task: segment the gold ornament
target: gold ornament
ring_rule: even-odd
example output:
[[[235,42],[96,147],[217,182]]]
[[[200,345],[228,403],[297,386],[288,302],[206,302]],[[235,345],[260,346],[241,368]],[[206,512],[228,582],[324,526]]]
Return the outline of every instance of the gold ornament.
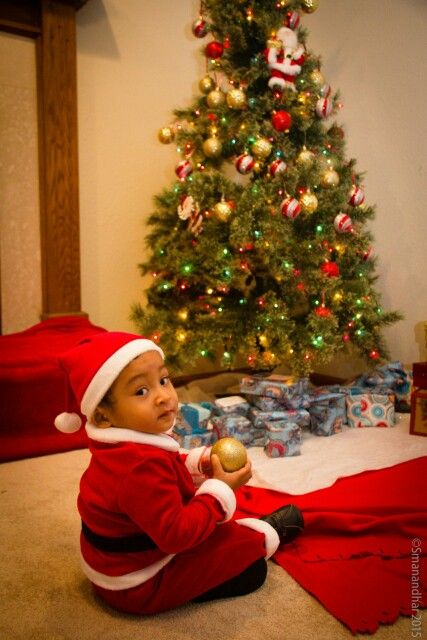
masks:
[[[301,6],[302,10],[306,13],[312,13],[317,10],[317,9],[319,5],[319,0],[302,0]]]
[[[316,196],[309,190],[301,196],[299,201],[304,212],[310,214],[316,211],[318,205],[318,201]]]
[[[221,154],[222,150],[222,145],[220,141],[217,137],[212,137],[205,140],[202,145],[204,154],[208,157],[213,158],[217,157]]]
[[[162,127],[158,132],[158,140],[164,144],[168,144],[171,143],[174,139],[174,133],[171,127]]]
[[[246,94],[240,89],[231,89],[227,94],[227,103],[230,108],[238,110],[246,107]]]
[[[214,89],[214,90],[207,94],[207,102],[208,106],[212,108],[216,108],[220,106],[224,103],[225,99],[225,95],[222,91],[218,89]]]
[[[315,157],[315,154],[304,146],[302,150],[297,157],[296,160],[297,165],[301,167],[309,168],[313,165]]]
[[[258,158],[264,159],[268,157],[271,153],[272,147],[271,143],[265,138],[258,138],[252,145],[252,151],[254,155]]]
[[[204,94],[207,94],[211,92],[215,87],[215,83],[212,77],[208,75],[204,77],[199,81],[199,87],[200,91]]]
[[[339,175],[336,171],[332,169],[328,169],[323,175],[321,179],[321,182],[324,187],[335,187],[339,184],[340,180]]]
[[[223,222],[227,221],[232,211],[232,208],[229,203],[226,202],[224,198],[221,201],[214,205],[213,210],[216,217]]]
[[[230,437],[220,438],[211,448],[211,456],[214,454],[219,457],[223,469],[227,472],[234,472],[244,467],[247,461],[247,453],[243,444],[239,441]]]
[[[311,72],[310,76],[310,80],[317,86],[315,87],[322,87],[325,82],[325,80],[323,74],[317,69],[316,69]]]

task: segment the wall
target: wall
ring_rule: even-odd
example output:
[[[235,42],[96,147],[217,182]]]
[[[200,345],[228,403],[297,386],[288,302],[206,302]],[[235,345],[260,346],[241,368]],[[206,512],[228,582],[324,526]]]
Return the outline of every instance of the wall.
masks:
[[[1,284],[1,328],[3,334],[19,331],[39,322],[41,310],[41,264],[38,177],[36,76],[35,71],[35,45],[33,40],[1,32],[0,37],[0,250]]]
[[[197,0],[91,0],[77,14],[79,98],[82,291],[83,306],[93,321],[110,329],[134,329],[128,319],[131,303],[141,298],[144,283],[136,267],[144,258],[144,221],[152,210],[152,197],[173,181],[177,157],[173,147],[157,143],[157,130],[170,122],[174,108],[188,105],[205,70],[200,41],[191,35],[191,25],[199,10]],[[334,90],[339,88],[344,106],[338,117],[346,132],[347,156],[357,158],[358,169],[366,172],[365,189],[369,203],[377,206],[377,218],[372,224],[378,261],[378,289],[382,292],[384,308],[403,310],[406,319],[385,332],[393,358],[409,362],[427,358],[422,323],[427,320],[427,291],[425,239],[427,234],[425,162],[427,137],[424,117],[426,96],[427,59],[425,55],[425,31],[427,4],[424,0],[390,0],[321,0],[319,10],[302,20],[309,32],[308,47],[323,57],[322,71]],[[341,357],[328,369],[346,376],[362,366],[359,362],[347,363]]]

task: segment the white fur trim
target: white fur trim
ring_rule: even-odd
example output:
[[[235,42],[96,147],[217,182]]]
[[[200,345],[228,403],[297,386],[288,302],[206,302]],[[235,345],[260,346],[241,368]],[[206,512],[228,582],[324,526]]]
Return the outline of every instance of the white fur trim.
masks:
[[[82,424],[81,419],[79,415],[75,413],[71,413],[63,412],[56,417],[54,421],[55,427],[61,432],[69,434],[77,432],[80,428]]]
[[[291,29],[287,27],[281,27],[277,32],[277,39],[281,41],[284,47],[287,47],[295,49],[298,45],[298,39],[296,33]]]
[[[190,450],[186,458],[185,463],[188,470],[192,476],[196,476],[203,475],[199,465],[203,456],[210,447],[202,446]]]
[[[214,497],[220,504],[225,514],[225,519],[221,522],[228,522],[232,517],[236,508],[236,497],[232,489],[224,482],[217,479],[211,478],[206,480],[196,492],[196,495],[208,494]]]
[[[115,427],[111,427],[103,429],[95,426],[88,422],[85,428],[90,439],[101,442],[115,444],[119,442],[132,442],[140,444],[145,444],[155,446],[161,449],[174,452],[179,450],[179,443],[173,438],[166,434],[153,434],[135,431],[130,429]]]
[[[87,564],[82,555],[80,557],[81,566],[83,571],[90,581],[96,585],[105,589],[116,591],[132,588],[144,583],[155,575],[166,565],[172,560],[175,554],[170,554],[158,561],[144,568],[127,574],[116,576],[111,576],[98,572]]]
[[[81,412],[90,419],[94,411],[114,381],[127,364],[129,364],[133,359],[142,354],[149,351],[157,351],[164,360],[164,354],[160,347],[150,340],[143,338],[132,340],[124,345],[110,356],[97,371],[88,386],[81,401]]]
[[[243,518],[235,521],[239,524],[247,527],[264,534],[265,536],[266,554],[265,559],[269,559],[275,552],[279,546],[280,542],[279,536],[277,532],[270,524],[265,521],[254,518]]]

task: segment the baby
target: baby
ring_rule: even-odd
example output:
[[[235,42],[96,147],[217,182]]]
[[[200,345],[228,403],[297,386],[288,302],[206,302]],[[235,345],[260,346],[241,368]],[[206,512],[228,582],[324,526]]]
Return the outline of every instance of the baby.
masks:
[[[87,420],[85,429],[89,438],[91,460],[81,479],[77,506],[83,523],[80,541],[82,568],[100,597],[117,610],[137,614],[151,614],[170,609],[191,601],[198,602],[247,594],[260,587],[266,579],[267,561],[281,543],[292,540],[303,528],[303,518],[296,506],[290,505],[260,519],[250,518],[232,520],[236,505],[235,491],[251,478],[250,461],[239,471],[228,473],[224,471],[217,456],[212,456],[211,465],[206,464],[209,452],[205,447],[194,449],[187,454],[180,452],[178,443],[170,434],[178,409],[178,398],[168,374],[162,350],[154,342],[129,333],[103,332],[83,341],[60,357],[60,363],[68,376],[70,389]],[[77,414],[63,413],[56,418],[55,425],[60,431],[73,432],[81,427],[81,419]]]

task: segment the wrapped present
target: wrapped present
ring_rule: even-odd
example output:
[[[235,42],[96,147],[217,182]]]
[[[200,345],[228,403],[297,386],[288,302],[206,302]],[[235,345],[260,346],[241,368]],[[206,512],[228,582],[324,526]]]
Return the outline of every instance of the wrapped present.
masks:
[[[206,429],[212,410],[205,405],[205,403],[180,403],[175,429],[178,433],[186,434],[191,433],[203,433]]]
[[[212,426],[217,438],[228,437],[233,437],[240,441],[246,445],[251,445],[254,438],[254,435],[251,422],[243,415],[230,413],[219,416],[213,416],[211,420]]]
[[[256,407],[251,407],[248,413],[248,417],[255,428],[260,428],[265,427],[267,423],[279,421],[286,423],[292,422],[302,427],[310,425],[310,414],[306,409],[294,410],[262,411]]]
[[[343,423],[346,418],[346,414],[345,395],[341,393],[331,393],[323,391],[312,397],[311,404],[309,409],[311,425],[311,431],[317,435],[324,436],[329,436],[341,432]]]
[[[249,405],[247,401],[241,396],[229,396],[227,397],[219,398],[214,402],[216,413],[220,415],[230,413],[236,413],[240,414],[244,416],[248,413]]]
[[[359,395],[348,395],[346,398],[348,422],[350,427],[387,427],[394,426],[395,422],[395,410],[394,397],[392,394],[386,395],[381,395],[370,393],[366,393]]]
[[[216,440],[216,436],[212,430],[199,431],[201,432],[188,434],[183,435],[174,431],[173,430],[172,435],[176,441],[177,440],[181,448],[186,449],[190,449],[202,446],[211,446]]]
[[[273,375],[267,376],[260,376],[256,375],[243,377],[240,383],[240,391],[247,396],[266,397],[271,398],[278,401],[281,406],[288,409],[300,409],[309,407],[308,393],[310,388],[310,383],[308,378],[298,378],[291,376]]]
[[[300,455],[301,451],[302,429],[294,423],[288,423],[279,427],[276,423],[270,423],[266,430],[266,442],[264,448],[265,453],[272,458]]]
[[[277,399],[270,397],[264,396],[260,396],[249,394],[247,397],[248,401],[251,405],[264,412],[271,412],[282,411],[287,410],[287,406],[282,399]]]
[[[355,379],[352,385],[363,389],[363,392],[373,393],[380,395],[394,394],[395,398],[395,410],[402,412],[410,412],[413,377],[411,371],[407,371],[399,361],[395,361],[378,367],[373,371],[368,374],[364,374]]]

